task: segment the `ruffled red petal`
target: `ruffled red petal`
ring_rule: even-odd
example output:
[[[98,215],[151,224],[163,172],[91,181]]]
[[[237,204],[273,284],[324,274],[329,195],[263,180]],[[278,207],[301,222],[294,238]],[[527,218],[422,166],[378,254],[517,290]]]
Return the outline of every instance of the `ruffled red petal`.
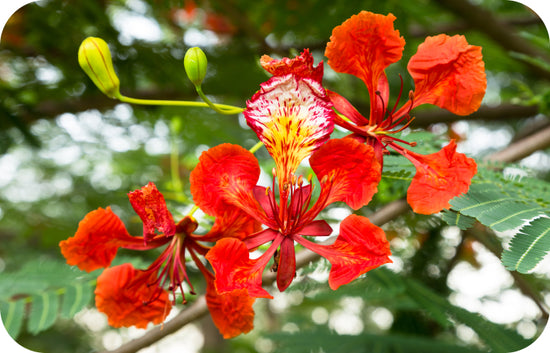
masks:
[[[114,258],[119,247],[126,246],[136,248],[143,244],[143,238],[139,237],[133,237],[129,235],[123,223],[118,216],[111,211],[110,206],[105,209],[99,208],[94,211],[89,212],[79,224],[76,234],[72,237],[59,243],[61,252],[66,259],[69,265],[75,265],[82,270],[89,272],[104,267],[108,267]]]
[[[213,321],[216,326],[225,339],[229,339],[252,330],[254,326],[254,314],[253,306],[255,298],[248,296],[246,289],[241,289],[223,294],[218,294],[216,290],[213,277],[207,276],[206,301]]]
[[[389,242],[388,242],[382,229],[371,223],[367,218],[356,215],[350,215],[341,222],[340,227],[340,233],[335,242],[328,246],[319,245],[298,237],[296,239],[297,242],[324,257],[331,262],[332,267],[329,276],[329,285],[334,291],[340,286],[348,283],[368,271],[387,263],[392,262],[389,256],[391,255]]]
[[[269,81],[262,83],[260,89],[247,103],[247,107],[243,113],[249,125],[255,132],[275,161],[278,179],[280,183],[286,183],[301,162],[323,144],[330,136],[333,130],[335,113],[323,87],[316,81],[289,74],[284,76],[274,76]]]
[[[280,60],[276,60],[267,55],[263,55],[260,60],[261,65],[263,68],[274,76],[283,76],[288,74],[292,74],[304,78],[312,78],[318,82],[322,82],[323,72],[323,67],[322,62],[316,67],[314,67],[314,61],[313,57],[309,51],[309,49],[305,49],[300,55],[292,59],[286,58],[286,57]]]
[[[95,292],[95,300],[97,309],[107,315],[109,324],[114,327],[127,327],[134,326],[138,328],[146,328],[149,322],[156,324],[162,323],[170,312],[171,308],[168,292],[157,286],[151,285],[156,279],[156,273],[140,271],[133,268],[132,264],[125,264],[106,269],[97,279],[97,284]]]
[[[343,139],[331,139],[316,152],[311,157],[309,162],[317,177],[321,181],[322,193],[329,193],[326,204],[337,201],[342,201],[346,203],[355,210],[369,203],[377,190],[377,186],[381,178],[381,167],[374,155],[373,148],[350,138]]]
[[[451,36],[442,34],[437,36],[426,38],[425,42],[420,45],[417,52],[410,60],[408,64],[408,69],[415,82],[414,106],[426,103],[433,104],[459,115],[469,115],[478,109],[484,96],[486,88],[486,75],[482,58],[481,47],[469,45],[464,36],[459,35]]]
[[[163,196],[157,188],[154,183],[150,182],[149,184],[128,194],[130,202],[135,211],[141,219],[143,223],[143,229],[145,240],[147,241],[155,237],[157,230],[167,237],[172,236],[175,234],[176,225],[170,212],[167,208],[166,203]]]
[[[239,212],[243,210],[252,215],[259,214],[259,206],[254,198],[252,191],[258,180],[260,173],[259,165],[253,154],[240,146],[225,143],[209,149],[201,154],[197,165],[190,175],[190,187],[194,202],[206,213],[216,217],[223,216],[228,212]]]
[[[273,298],[266,290],[262,288],[262,275],[263,271],[275,249],[279,246],[280,242],[274,241],[270,249],[259,258],[254,260],[250,260],[247,246],[241,241],[234,238],[223,238],[217,242],[215,246],[207,253],[206,258],[211,264],[215,272],[216,278],[215,282],[217,292],[222,294],[242,289],[246,289],[249,296],[258,297]]]
[[[429,214],[436,213],[445,208],[451,208],[449,201],[453,198],[468,191],[471,180],[477,171],[477,166],[474,160],[465,156],[464,154],[456,152],[456,144],[454,140],[450,140],[452,141],[439,152],[427,155],[421,155],[409,151],[403,155],[414,163],[417,171],[409,187],[407,195],[407,199],[414,212],[422,214]]]
[[[374,98],[380,78],[384,73],[385,68],[401,59],[405,43],[404,39],[400,36],[399,31],[394,29],[393,24],[395,17],[391,13],[386,16],[364,11],[348,19],[341,25],[334,28],[324,55],[329,59],[328,63],[335,71],[350,74],[362,79],[368,88],[371,98],[371,105],[375,102]]]

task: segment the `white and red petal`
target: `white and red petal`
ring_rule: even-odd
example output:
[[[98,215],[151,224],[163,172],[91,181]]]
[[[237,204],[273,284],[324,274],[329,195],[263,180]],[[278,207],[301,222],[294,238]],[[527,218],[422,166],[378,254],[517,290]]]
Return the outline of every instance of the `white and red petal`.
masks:
[[[335,113],[332,109],[332,105],[320,83],[312,79],[300,77],[292,74],[281,76],[276,76],[261,85],[260,89],[247,103],[247,107],[244,112],[248,124],[256,133],[276,162],[277,175],[280,182],[288,180],[302,161],[310,155],[328,139],[333,130]]]

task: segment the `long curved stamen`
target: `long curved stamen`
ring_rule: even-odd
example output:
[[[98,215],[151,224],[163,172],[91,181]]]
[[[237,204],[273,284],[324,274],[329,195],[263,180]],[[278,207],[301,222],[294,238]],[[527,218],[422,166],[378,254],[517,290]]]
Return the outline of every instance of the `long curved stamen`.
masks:
[[[376,97],[380,99],[382,108],[382,110],[381,114],[379,114],[376,120],[376,125],[381,125],[386,121],[385,119],[387,111],[386,110],[386,104],[384,100],[380,91],[376,91],[375,93]]]

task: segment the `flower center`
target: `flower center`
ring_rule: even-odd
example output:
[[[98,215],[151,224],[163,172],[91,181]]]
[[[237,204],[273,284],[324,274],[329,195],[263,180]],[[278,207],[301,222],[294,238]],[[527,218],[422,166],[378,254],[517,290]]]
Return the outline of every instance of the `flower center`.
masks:
[[[283,185],[279,185],[279,203],[277,202],[275,192],[275,175],[273,178],[272,189],[268,188],[266,190],[269,201],[270,212],[273,216],[273,219],[279,229],[273,229],[285,236],[289,236],[299,231],[304,225],[302,221],[304,215],[308,210],[311,200],[313,188],[311,182],[307,185],[303,185],[303,176],[297,177],[293,174],[288,182],[283,183]]]

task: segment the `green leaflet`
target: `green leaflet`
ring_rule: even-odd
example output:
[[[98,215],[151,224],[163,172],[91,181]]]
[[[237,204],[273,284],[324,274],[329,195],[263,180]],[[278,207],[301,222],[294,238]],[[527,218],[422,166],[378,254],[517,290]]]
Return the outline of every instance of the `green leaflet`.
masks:
[[[28,330],[31,334],[36,334],[51,327],[55,322],[57,318],[59,306],[59,297],[54,293],[50,293],[46,292],[39,295],[32,295],[32,305],[27,326]]]
[[[447,224],[456,226],[461,229],[465,230],[473,226],[476,220],[477,219],[467,216],[455,211],[445,209],[441,212],[442,218]]]
[[[544,257],[550,249],[550,218],[541,217],[534,220],[529,224],[523,227],[510,242],[510,248],[502,253],[502,261],[505,267],[509,270],[515,270],[522,273],[525,273],[533,269]]]
[[[21,330],[24,316],[24,309],[25,305],[24,300],[17,300],[15,301],[0,301],[0,309],[2,318],[2,322],[8,333],[13,339],[17,338]]]
[[[71,318],[79,311],[87,305],[90,301],[92,297],[92,293],[91,288],[89,283],[76,283],[65,288],[66,290],[63,296],[61,310],[61,316],[65,318]]]
[[[510,249],[503,253],[502,260],[507,269],[524,273],[533,269],[550,249],[550,241],[547,234],[548,227],[545,226],[548,218],[539,218],[544,215],[550,215],[550,184],[541,180],[529,178],[515,179],[505,179],[500,172],[493,172],[484,169],[479,177],[477,176],[467,193],[450,201],[453,209],[444,211],[442,217],[448,224],[455,225],[462,229],[466,229],[473,225],[473,220],[476,220],[495,231],[499,232],[517,229],[523,227],[515,235],[510,245]],[[462,220],[461,217],[469,217]]]
[[[89,303],[93,295],[93,288],[97,273],[86,273],[71,267],[60,261],[49,259],[37,259],[27,263],[17,271],[5,273],[0,277],[0,311],[7,330],[15,340],[20,333],[25,319],[28,330],[31,334],[36,334],[51,327],[59,317],[70,318]]]

